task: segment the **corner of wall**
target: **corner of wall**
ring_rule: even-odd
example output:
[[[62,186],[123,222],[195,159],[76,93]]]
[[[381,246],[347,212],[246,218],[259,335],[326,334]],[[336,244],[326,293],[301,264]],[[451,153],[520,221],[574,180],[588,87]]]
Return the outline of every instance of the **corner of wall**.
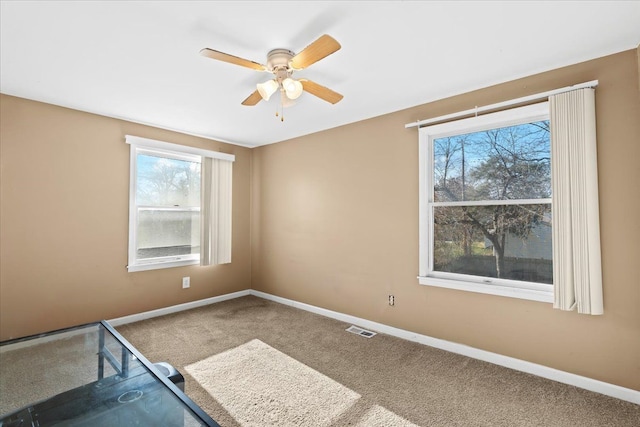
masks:
[[[639,96],[640,94],[640,43],[636,49],[637,57],[637,64],[638,90]]]
[[[253,270],[254,248],[254,208],[255,204],[253,199],[254,195],[254,161],[255,147],[251,147],[249,153],[250,153],[249,158],[249,289],[253,289]]]

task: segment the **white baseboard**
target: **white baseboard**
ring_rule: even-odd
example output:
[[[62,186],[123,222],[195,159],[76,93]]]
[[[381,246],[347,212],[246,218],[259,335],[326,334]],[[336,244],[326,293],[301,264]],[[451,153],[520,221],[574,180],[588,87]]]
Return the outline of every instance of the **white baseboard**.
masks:
[[[131,315],[109,320],[110,325],[116,326],[216,303],[245,296],[251,295],[300,309],[393,336],[491,363],[602,394],[640,405],[640,391],[627,388],[518,359],[456,343],[412,332],[353,316],[303,303],[254,290],[245,290],[237,292]]]
[[[250,289],[236,292],[181,304],[131,315],[109,320],[107,321],[114,327],[129,323],[174,313],[228,300],[250,295]]]
[[[353,316],[333,311],[254,290],[250,290],[250,294],[262,298],[283,304],[348,323],[400,338],[473,358],[552,380],[609,396],[640,405],[640,391],[627,388],[559,370],[545,366],[456,343],[404,330]]]

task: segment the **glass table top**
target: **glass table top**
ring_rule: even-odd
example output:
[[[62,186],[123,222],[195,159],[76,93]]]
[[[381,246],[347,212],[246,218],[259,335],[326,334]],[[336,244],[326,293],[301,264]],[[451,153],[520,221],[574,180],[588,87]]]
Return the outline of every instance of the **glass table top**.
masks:
[[[169,372],[170,365],[152,364],[105,321],[99,322],[25,338],[0,343],[0,427],[19,426],[93,426],[219,426],[207,414],[185,395],[181,388],[184,384],[182,377],[177,371]]]

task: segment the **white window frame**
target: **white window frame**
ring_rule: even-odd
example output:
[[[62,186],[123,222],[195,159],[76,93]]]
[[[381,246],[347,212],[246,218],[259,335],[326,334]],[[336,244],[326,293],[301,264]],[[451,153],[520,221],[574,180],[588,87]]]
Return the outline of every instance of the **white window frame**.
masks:
[[[432,254],[433,240],[432,200],[433,196],[433,141],[439,138],[476,132],[538,121],[549,120],[549,102],[543,102],[535,104],[465,119],[419,128],[419,272],[418,281],[422,285],[439,287],[553,303],[553,285],[504,279],[499,279],[434,271]],[[523,202],[552,203],[552,199],[536,199]],[[461,204],[452,201],[451,205]],[[485,204],[495,204],[490,201]],[[522,203],[521,200],[514,203]]]
[[[129,229],[128,252],[128,263],[127,268],[128,272],[134,272],[200,264],[200,254],[188,254],[184,255],[140,260],[136,259],[137,237],[137,203],[136,199],[137,171],[137,154],[141,153],[154,154],[171,158],[202,163],[202,157],[209,157],[232,161],[236,160],[234,155],[154,140],[127,135],[125,140],[130,146],[130,177],[129,200]],[[196,209],[200,211],[201,207]]]

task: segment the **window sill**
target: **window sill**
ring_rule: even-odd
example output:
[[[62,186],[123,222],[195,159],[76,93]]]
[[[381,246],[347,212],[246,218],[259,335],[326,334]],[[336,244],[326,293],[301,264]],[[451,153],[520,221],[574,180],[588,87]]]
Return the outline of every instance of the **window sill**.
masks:
[[[200,259],[191,259],[187,260],[171,261],[157,262],[144,264],[140,264],[128,265],[127,268],[128,272],[133,272],[153,270],[160,269],[185,266],[192,265],[196,265],[200,263]]]
[[[553,291],[536,290],[496,285],[467,282],[424,276],[418,276],[419,284],[429,286],[445,288],[473,292],[508,297],[549,303],[553,303],[554,298]]]

